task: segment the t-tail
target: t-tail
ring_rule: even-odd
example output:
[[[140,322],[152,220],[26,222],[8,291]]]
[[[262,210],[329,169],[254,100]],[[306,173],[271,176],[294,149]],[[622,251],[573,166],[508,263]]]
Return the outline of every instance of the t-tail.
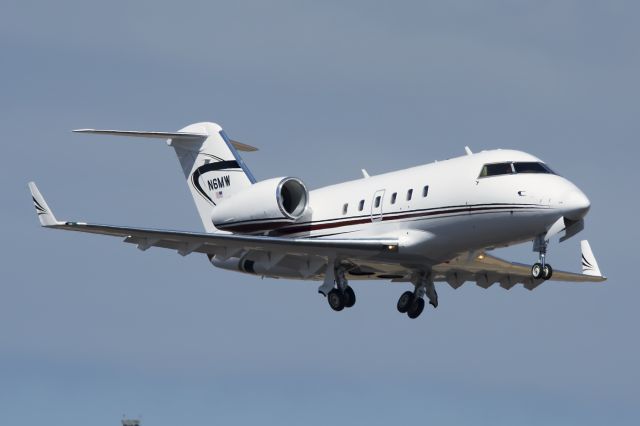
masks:
[[[207,122],[190,124],[177,132],[152,132],[80,129],[74,132],[121,136],[166,139],[168,144],[174,148],[206,232],[216,232],[211,220],[211,215],[213,208],[240,191],[252,185],[256,181],[237,151],[255,151],[255,148],[230,139],[218,124]]]

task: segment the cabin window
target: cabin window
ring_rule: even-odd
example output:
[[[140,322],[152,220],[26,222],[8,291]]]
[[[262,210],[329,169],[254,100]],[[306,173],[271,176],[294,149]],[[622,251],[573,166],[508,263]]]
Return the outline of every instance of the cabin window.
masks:
[[[391,204],[395,204],[397,196],[397,194],[398,193],[394,192],[391,197]]]
[[[423,187],[423,191],[422,195],[423,197],[427,197],[429,189],[429,186],[427,185]]]
[[[407,201],[410,201],[412,199],[413,189],[409,189],[407,192]]]
[[[513,172],[512,164],[508,162],[504,163],[498,163],[488,164],[484,165],[482,169],[479,177],[484,177],[495,176],[499,175],[512,174]]]
[[[364,209],[364,200],[361,200],[359,203],[358,210],[361,211]]]
[[[517,162],[513,164],[516,173],[536,173],[551,174],[555,174],[546,164],[538,162]]]
[[[381,201],[381,196],[377,196],[374,203],[375,207],[376,208],[380,207]]]
[[[348,203],[346,203],[343,205],[342,214],[345,215],[346,215],[348,210]]]

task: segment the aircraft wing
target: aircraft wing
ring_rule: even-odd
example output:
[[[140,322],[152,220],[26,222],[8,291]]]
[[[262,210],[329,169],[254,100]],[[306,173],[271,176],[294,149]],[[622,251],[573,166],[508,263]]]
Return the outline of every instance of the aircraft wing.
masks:
[[[342,255],[368,257],[373,256],[379,253],[397,251],[398,240],[389,238],[371,239],[312,239],[241,235],[226,233],[204,233],[104,225],[69,221],[58,221],[35,185],[32,181],[29,186],[38,217],[42,226],[50,228],[105,235],[123,237],[125,242],[136,244],[141,251],[153,247],[158,247],[176,250],[180,254],[184,256],[193,252],[198,252],[225,257],[232,257],[249,250],[295,254],[311,254],[323,256],[338,256]]]
[[[531,278],[531,265],[507,261],[481,251],[460,256],[446,263],[439,264],[434,267],[437,280],[446,281],[454,288],[459,288],[466,280],[475,281],[480,287],[487,288],[496,283],[507,290],[520,283],[527,289],[532,290],[545,281]],[[577,273],[555,270],[550,281],[575,282],[600,282],[605,281],[606,277],[602,276],[588,242],[584,239],[581,243],[582,252],[581,257],[583,273]]]
[[[398,239],[386,238],[354,239],[306,238],[289,238],[232,234],[228,233],[204,233],[117,226],[68,221],[58,221],[33,182],[29,186],[38,217],[42,226],[50,228],[121,237],[125,242],[136,244],[140,250],[157,247],[175,250],[184,257],[194,251],[223,258],[236,257],[247,251],[259,251],[278,254],[311,255],[326,257],[343,257],[355,260],[356,270],[349,271],[350,279],[389,279],[400,282],[409,281],[414,270],[403,265],[381,263],[374,259],[378,254],[398,251]],[[475,281],[477,285],[487,288],[496,283],[507,290],[520,283],[527,289],[532,290],[545,281],[531,278],[530,265],[506,261],[482,251],[478,251],[459,256],[447,262],[433,266],[434,280],[447,282],[454,288],[458,288],[467,281]],[[554,270],[552,280],[570,282],[600,282],[607,279],[601,274],[588,242],[584,240],[581,244],[583,274]]]

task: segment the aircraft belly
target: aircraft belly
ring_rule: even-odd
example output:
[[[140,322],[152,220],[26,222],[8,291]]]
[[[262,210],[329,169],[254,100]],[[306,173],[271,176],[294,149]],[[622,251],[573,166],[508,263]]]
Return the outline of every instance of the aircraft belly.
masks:
[[[493,247],[508,246],[532,239],[546,229],[558,216],[551,212],[542,214],[541,212],[506,211],[504,212],[496,212],[479,215],[469,215],[465,217],[456,219],[444,219],[428,224],[427,229],[434,234],[434,238],[430,241],[432,249],[424,253],[433,258],[446,258],[458,252]]]
[[[275,265],[269,266],[264,259],[253,256],[243,256],[224,259],[213,257],[210,262],[215,266],[222,269],[270,278],[316,281],[323,281],[326,265],[324,259],[311,259],[300,256],[287,256]],[[351,266],[347,273],[348,280],[399,279],[407,277],[412,272],[395,259],[380,260],[368,260],[344,259]]]

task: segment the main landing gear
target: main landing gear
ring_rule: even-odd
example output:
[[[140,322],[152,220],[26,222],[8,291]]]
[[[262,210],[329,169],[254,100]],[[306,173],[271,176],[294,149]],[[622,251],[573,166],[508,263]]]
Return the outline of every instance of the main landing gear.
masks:
[[[546,263],[546,256],[548,241],[544,239],[544,236],[539,236],[534,242],[534,251],[537,251],[539,254],[539,261],[532,266],[531,270],[531,274],[532,278],[537,279],[548,280],[552,277],[553,273],[553,269],[550,264]]]
[[[351,287],[347,286],[345,290],[341,290],[337,288],[332,289],[329,293],[327,297],[328,302],[331,308],[336,311],[340,311],[345,308],[349,308],[355,305],[356,298],[355,293]]]
[[[435,309],[438,305],[438,297],[430,272],[423,272],[416,274],[412,281],[415,286],[415,291],[405,291],[400,297],[397,303],[397,310],[401,313],[406,313],[408,317],[414,319],[420,316],[425,306],[424,296],[426,295],[429,300],[429,302]]]
[[[348,282],[345,276],[345,267],[339,266],[332,269],[333,274],[329,273],[325,275],[325,283],[320,287],[319,292],[327,296],[327,300],[331,308],[336,311],[341,311],[345,308],[349,308],[354,306],[356,301],[356,296],[354,291],[348,284]]]

